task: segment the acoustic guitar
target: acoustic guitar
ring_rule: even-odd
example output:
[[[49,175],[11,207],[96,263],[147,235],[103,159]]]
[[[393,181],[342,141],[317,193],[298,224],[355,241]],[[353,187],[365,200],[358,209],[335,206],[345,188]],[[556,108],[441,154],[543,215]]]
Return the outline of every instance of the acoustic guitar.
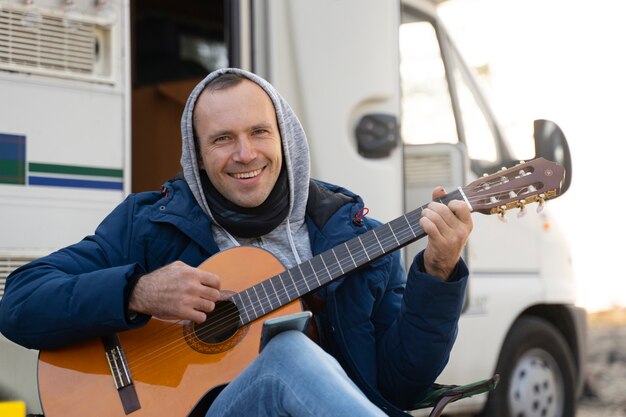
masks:
[[[258,354],[263,319],[302,311],[300,297],[426,235],[418,223],[423,206],[286,270],[273,255],[256,247],[238,247],[218,253],[198,267],[221,276],[224,297],[202,325],[186,321],[166,321],[153,318],[142,328],[88,341],[58,350],[40,352],[38,371],[40,397],[46,417],[123,416],[188,416],[205,397],[207,390],[225,385],[239,374]],[[445,204],[454,199],[465,201],[473,212],[503,215],[510,209],[525,210],[528,203],[539,203],[541,208],[545,201],[559,196],[565,170],[558,164],[539,158],[481,178],[444,196],[440,201]]]

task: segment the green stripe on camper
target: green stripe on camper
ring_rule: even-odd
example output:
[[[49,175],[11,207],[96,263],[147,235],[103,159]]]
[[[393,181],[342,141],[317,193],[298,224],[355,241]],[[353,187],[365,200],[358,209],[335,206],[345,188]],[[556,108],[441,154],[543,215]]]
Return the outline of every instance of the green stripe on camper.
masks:
[[[61,174],[69,175],[86,176],[110,177],[119,178],[123,177],[123,169],[101,168],[53,164],[35,163],[29,163],[29,172],[34,173]]]

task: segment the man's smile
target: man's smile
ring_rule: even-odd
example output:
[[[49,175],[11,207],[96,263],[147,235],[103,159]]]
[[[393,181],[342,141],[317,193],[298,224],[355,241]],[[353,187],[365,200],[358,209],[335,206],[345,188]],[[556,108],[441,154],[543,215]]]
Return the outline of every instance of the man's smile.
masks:
[[[229,173],[230,176],[235,178],[238,179],[248,179],[253,178],[257,176],[262,172],[263,168],[261,168],[256,170],[247,172],[233,173]]]

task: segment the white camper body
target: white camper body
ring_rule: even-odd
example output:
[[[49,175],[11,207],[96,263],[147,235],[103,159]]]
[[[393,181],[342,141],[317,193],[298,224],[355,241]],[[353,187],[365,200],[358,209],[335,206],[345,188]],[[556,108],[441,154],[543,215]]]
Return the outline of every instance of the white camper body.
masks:
[[[512,161],[506,141],[473,78],[436,15],[436,6],[429,1],[325,0],[226,0],[222,2],[113,0],[37,1],[0,0],[0,216],[3,232],[0,236],[0,297],[6,276],[21,264],[72,243],[93,232],[104,216],[130,192],[155,189],[176,172],[176,160],[180,154],[177,122],[188,91],[202,75],[219,66],[238,66],[255,72],[272,82],[294,108],[308,135],[314,177],[344,186],[363,196],[371,216],[386,222],[429,201],[432,188],[441,184],[449,191]],[[510,214],[506,225],[493,216],[474,215],[475,228],[465,254],[472,275],[457,340],[448,365],[438,383],[469,383],[502,371],[504,380],[490,402],[504,401],[511,410],[525,410],[534,395],[516,375],[523,373],[550,383],[540,394],[543,399],[553,396],[555,405],[546,406],[548,416],[566,415],[582,384],[585,347],[584,312],[575,307],[575,292],[568,247],[547,209],[538,215],[531,207],[521,220]],[[0,399],[25,399],[30,413],[40,413],[35,374],[37,352],[28,351],[0,338]],[[450,412],[469,414],[481,411],[488,399],[483,395],[450,405]],[[553,137],[536,130],[536,149],[555,153],[554,147],[567,145],[564,139],[544,146]],[[426,244],[420,240],[404,250],[408,260]],[[545,347],[545,337],[560,348]],[[522,403],[511,399],[516,392]]]

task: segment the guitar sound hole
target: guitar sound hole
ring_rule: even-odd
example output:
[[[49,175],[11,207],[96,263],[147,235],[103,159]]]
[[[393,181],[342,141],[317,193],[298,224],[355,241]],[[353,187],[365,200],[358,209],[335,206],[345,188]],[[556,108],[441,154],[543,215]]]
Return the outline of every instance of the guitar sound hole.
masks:
[[[206,343],[215,344],[223,342],[233,336],[239,328],[239,313],[235,304],[230,301],[218,301],[214,311],[208,314],[206,321],[200,324],[194,324],[194,330],[196,337]]]

